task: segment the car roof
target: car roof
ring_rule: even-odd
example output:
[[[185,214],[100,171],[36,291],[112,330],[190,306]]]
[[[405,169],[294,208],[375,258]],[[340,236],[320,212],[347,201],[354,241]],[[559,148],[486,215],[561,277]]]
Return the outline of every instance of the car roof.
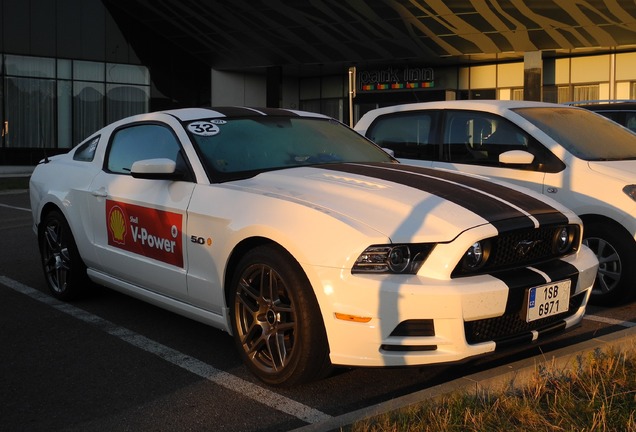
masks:
[[[601,103],[596,103],[576,105],[581,108],[584,108],[593,111],[636,111],[636,101],[631,101],[627,102],[623,102]]]
[[[564,105],[543,102],[512,100],[454,100],[450,101],[439,101],[414,103],[390,106],[372,111],[377,112],[392,112],[423,109],[467,109],[493,111],[499,111],[509,109],[533,107],[559,107],[563,109]]]
[[[474,110],[500,114],[512,109],[525,108],[544,107],[574,109],[579,108],[558,104],[543,102],[512,100],[454,100],[452,101],[441,101],[414,103],[390,106],[372,110],[363,115],[354,128],[359,131],[366,129],[374,119],[384,114],[431,109],[439,109]]]
[[[259,108],[232,106],[226,106],[224,107],[196,108],[187,108],[163,111],[164,114],[171,115],[182,121],[186,121],[205,118],[232,118],[261,116],[298,116],[307,117],[330,118],[321,114],[295,110],[276,108]]]

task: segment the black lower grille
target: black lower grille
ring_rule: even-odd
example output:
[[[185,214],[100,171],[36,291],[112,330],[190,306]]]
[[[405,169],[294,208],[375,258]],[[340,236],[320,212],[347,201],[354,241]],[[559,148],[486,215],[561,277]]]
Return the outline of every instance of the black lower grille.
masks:
[[[401,322],[393,331],[390,336],[419,337],[431,336],[435,336],[434,320],[430,319],[422,319],[418,320],[409,320]]]
[[[546,318],[533,321],[529,323],[525,321],[519,312],[506,314],[502,316],[488,319],[466,322],[464,323],[466,339],[469,344],[475,344],[483,342],[492,341],[498,342],[517,338],[525,334],[529,334],[532,330],[540,330],[550,328],[556,323],[576,313],[580,307],[584,299],[585,293],[581,293],[570,298],[568,311],[561,314]]]

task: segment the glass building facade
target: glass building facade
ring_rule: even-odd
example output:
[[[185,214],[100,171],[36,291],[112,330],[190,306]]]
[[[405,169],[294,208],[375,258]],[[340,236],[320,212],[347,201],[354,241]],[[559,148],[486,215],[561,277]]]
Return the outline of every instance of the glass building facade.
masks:
[[[148,69],[143,66],[89,61],[10,55],[2,55],[2,77],[1,107],[3,121],[2,136],[2,149],[68,149],[104,125],[128,116],[149,111],[150,89],[150,79]]]
[[[116,6],[112,10],[121,12],[116,18],[103,0],[0,0],[0,165],[34,165],[46,155],[53,155],[67,151],[102,126],[130,115],[181,106],[200,106],[210,99],[210,68],[199,59],[189,54],[162,35],[151,32],[139,22],[136,16]]]

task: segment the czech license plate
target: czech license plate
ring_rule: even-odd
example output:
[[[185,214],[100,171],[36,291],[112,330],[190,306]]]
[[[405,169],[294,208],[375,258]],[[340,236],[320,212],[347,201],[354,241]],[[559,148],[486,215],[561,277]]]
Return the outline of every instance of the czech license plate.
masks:
[[[569,303],[571,283],[570,279],[565,281],[554,282],[540,286],[528,289],[527,306],[527,310],[526,321],[529,322],[559,314],[567,311],[569,307]]]

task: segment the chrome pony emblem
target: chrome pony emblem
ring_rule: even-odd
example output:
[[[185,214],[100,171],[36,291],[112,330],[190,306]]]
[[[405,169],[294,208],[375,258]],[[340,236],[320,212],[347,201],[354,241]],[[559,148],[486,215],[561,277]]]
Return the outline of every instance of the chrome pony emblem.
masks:
[[[542,240],[522,240],[515,245],[514,250],[519,256],[523,257],[527,256],[530,252],[537,244],[541,243]]]

